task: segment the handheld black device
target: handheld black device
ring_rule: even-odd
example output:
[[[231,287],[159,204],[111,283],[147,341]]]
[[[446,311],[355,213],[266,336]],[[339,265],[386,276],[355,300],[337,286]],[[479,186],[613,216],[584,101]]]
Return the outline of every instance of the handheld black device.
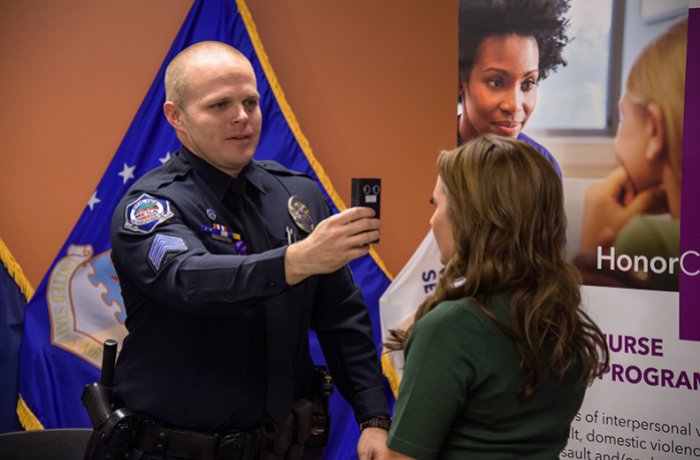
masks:
[[[354,207],[358,206],[367,207],[374,209],[376,218],[380,218],[381,188],[381,178],[352,178],[351,185],[351,206]]]
[[[380,218],[381,190],[381,178],[352,178],[351,183],[351,207],[356,207],[356,206],[372,208],[375,212],[375,218]],[[380,241],[378,240],[372,242],[372,244],[376,244]]]

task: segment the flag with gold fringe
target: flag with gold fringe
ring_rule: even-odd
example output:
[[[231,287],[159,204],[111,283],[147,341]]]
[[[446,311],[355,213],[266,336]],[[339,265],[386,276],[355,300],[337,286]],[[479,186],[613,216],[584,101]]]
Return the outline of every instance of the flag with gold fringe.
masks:
[[[18,356],[22,333],[23,320],[26,303],[32,296],[34,291],[17,262],[1,238],[0,241],[0,432],[16,431],[21,428],[16,413],[16,409],[18,398]]]
[[[114,208],[133,181],[151,169],[165,162],[180,145],[162,113],[164,94],[163,77],[166,65],[178,52],[191,44],[205,40],[216,40],[228,43],[241,51],[252,62],[258,82],[264,125],[255,159],[273,159],[290,168],[307,174],[317,180],[334,211],[346,208],[313,153],[291,109],[287,103],[257,34],[254,22],[244,1],[224,0],[195,1],[127,133],[74,228],[38,288],[33,300],[27,305],[23,340],[20,356],[20,399],[18,411],[25,428],[45,428],[91,426],[80,400],[83,385],[98,379],[103,343],[107,338],[122,340],[126,333],[124,326],[125,313],[115,272],[110,260],[109,226]],[[375,340],[379,344],[378,298],[391,282],[377,254],[373,253],[350,264],[355,280],[361,287],[375,326]],[[355,450],[359,432],[349,405],[335,393],[331,401],[333,420],[330,443],[324,458],[356,458]],[[315,360],[321,363],[322,357],[318,344],[312,335],[311,346]]]

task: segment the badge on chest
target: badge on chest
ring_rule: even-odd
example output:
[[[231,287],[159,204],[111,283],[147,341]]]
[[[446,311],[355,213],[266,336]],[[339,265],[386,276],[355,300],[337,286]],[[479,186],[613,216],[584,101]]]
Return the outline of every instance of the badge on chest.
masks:
[[[294,195],[289,198],[287,205],[288,211],[294,222],[300,229],[307,233],[311,233],[314,228],[314,222],[308,207],[297,195]]]

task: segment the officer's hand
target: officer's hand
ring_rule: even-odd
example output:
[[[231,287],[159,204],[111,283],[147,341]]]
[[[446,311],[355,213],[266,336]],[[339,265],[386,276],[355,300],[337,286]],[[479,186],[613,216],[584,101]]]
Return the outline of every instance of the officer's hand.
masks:
[[[381,428],[365,428],[362,432],[358,442],[357,448],[359,460],[384,460],[386,457],[388,449],[386,444],[388,436],[388,432]]]
[[[369,243],[380,239],[380,220],[373,218],[374,212],[371,208],[354,207],[332,216],[322,221],[318,225],[306,239],[290,245],[285,254],[285,268],[286,282],[291,285],[296,284],[313,275],[331,273],[337,270],[352,260],[366,254],[369,250]]]

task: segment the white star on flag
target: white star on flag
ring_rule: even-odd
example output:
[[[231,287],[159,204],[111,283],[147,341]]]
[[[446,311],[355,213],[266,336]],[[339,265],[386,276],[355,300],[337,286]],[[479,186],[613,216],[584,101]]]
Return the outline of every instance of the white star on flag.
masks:
[[[135,166],[128,166],[125,162],[124,165],[123,170],[117,175],[122,176],[123,180],[123,184],[125,184],[129,179],[133,179],[135,177],[134,174]]]
[[[170,160],[171,156],[171,153],[169,152],[167,152],[165,156],[161,158],[159,158],[160,163],[163,164]]]
[[[91,211],[92,211],[94,207],[96,204],[101,202],[101,199],[97,198],[97,192],[95,191],[90,198],[88,202],[88,205]]]

